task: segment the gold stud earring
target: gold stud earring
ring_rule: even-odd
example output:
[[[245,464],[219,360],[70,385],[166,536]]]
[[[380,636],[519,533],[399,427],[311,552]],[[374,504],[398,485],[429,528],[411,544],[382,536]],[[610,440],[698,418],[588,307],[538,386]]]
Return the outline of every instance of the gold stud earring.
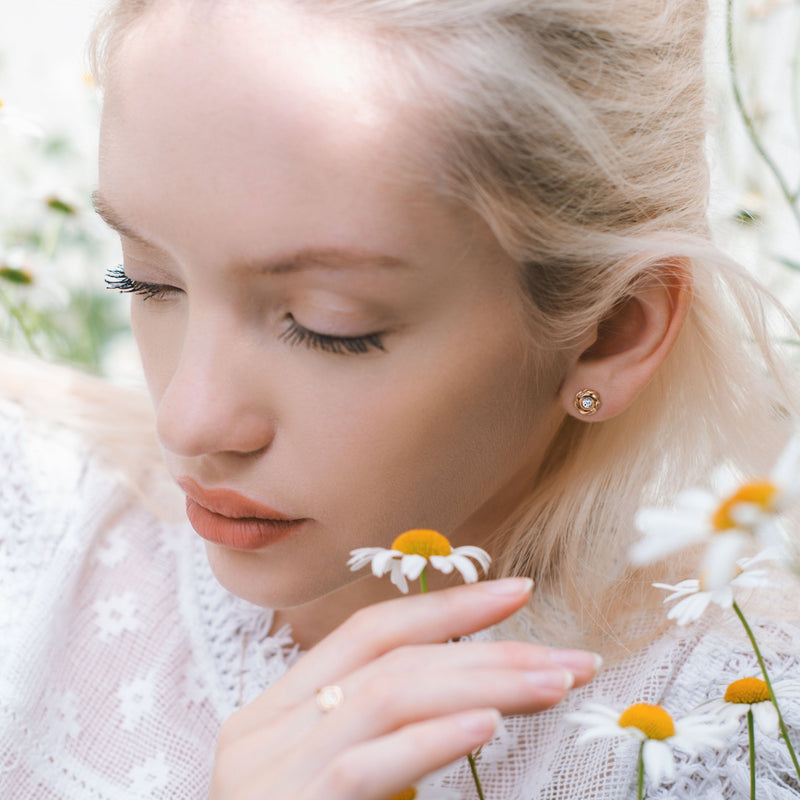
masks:
[[[598,393],[589,389],[584,389],[576,393],[574,401],[574,406],[581,415],[588,416],[595,414],[602,404]]]

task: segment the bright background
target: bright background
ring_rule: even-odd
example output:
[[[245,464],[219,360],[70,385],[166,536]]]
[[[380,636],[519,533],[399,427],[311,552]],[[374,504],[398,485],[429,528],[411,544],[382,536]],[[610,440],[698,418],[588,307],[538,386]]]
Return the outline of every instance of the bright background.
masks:
[[[89,196],[96,183],[96,138],[100,96],[87,78],[83,44],[103,0],[0,0],[0,193],[0,342],[11,348],[76,363],[121,382],[141,382],[138,364],[127,328],[127,299],[104,289],[104,270],[121,262],[118,241],[92,214]],[[725,31],[726,0],[711,0],[708,59],[713,118],[709,150],[714,174],[711,218],[719,245],[758,275],[795,313],[800,312],[800,63],[800,0],[735,0],[734,22],[739,78],[744,98],[759,135],[793,194],[793,208],[778,188],[778,182],[755,151],[734,104],[728,72]]]

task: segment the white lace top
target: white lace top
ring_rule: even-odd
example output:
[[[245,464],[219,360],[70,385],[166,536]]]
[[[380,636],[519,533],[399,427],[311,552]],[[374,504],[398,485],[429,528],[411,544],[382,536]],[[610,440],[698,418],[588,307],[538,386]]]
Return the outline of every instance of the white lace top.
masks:
[[[18,406],[0,401],[0,760],[0,798],[190,799],[205,798],[218,727],[233,710],[267,688],[298,655],[287,630],[270,635],[271,613],[232,596],[217,584],[207,565],[201,541],[186,524],[168,524],[153,515],[118,476],[74,433],[32,420]],[[507,719],[505,733],[483,748],[479,764],[487,800],[619,800],[635,796],[636,743],[610,739],[577,748],[575,730],[564,724],[564,713],[581,708],[589,699],[621,707],[634,702],[660,702],[678,716],[740,676],[759,674],[745,640],[723,632],[688,635],[674,628],[653,646],[608,670],[549,713]],[[748,798],[750,785],[746,733],[743,728],[727,752],[679,760],[674,784],[648,790],[650,798]],[[759,800],[798,798],[800,788],[783,744],[761,738],[759,745]],[[776,679],[800,676],[800,631],[783,626],[781,632],[759,629]],[[466,763],[463,759],[438,779],[446,797],[475,797]],[[783,709],[788,723],[800,730],[800,708],[796,702]]]

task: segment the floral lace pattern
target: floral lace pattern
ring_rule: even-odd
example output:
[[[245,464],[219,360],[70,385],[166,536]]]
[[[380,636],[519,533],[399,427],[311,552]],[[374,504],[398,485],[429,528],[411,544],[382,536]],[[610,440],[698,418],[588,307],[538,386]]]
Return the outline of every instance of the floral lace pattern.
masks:
[[[256,698],[299,656],[287,629],[271,634],[272,614],[230,594],[213,579],[201,541],[186,524],[164,523],[141,505],[122,478],[74,433],[33,421],[17,406],[0,402],[0,459],[6,479],[0,483],[0,787],[1,797],[198,800],[206,797],[218,726],[235,708]],[[633,796],[635,753],[624,744],[603,742],[577,747],[577,732],[564,725],[564,715],[593,699],[610,703],[659,702],[680,712],[719,692],[719,687],[758,668],[736,632],[705,627],[703,635],[674,629],[648,649],[611,668],[553,710],[535,716],[507,718],[502,734],[482,749],[479,764],[483,786],[491,800],[607,800]],[[650,798],[735,798],[747,795],[746,733],[727,752],[679,763],[673,785],[651,790]],[[789,761],[776,742],[759,744],[760,797],[781,799],[798,796]],[[770,644],[775,678],[800,673],[800,629],[762,629],[756,633]],[[473,798],[473,783],[462,759],[436,779],[451,795]],[[786,705],[786,720],[797,732],[800,714],[797,703]]]

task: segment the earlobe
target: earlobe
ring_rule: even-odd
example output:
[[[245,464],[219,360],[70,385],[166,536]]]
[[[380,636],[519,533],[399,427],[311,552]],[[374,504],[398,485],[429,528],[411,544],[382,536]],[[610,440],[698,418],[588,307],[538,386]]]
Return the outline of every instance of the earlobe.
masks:
[[[668,355],[684,323],[691,301],[691,284],[687,265],[681,261],[661,264],[616,303],[611,312],[598,323],[592,342],[578,357],[567,374],[560,390],[560,400],[567,413],[582,419],[597,421],[607,419],[623,411],[645,387]]]

